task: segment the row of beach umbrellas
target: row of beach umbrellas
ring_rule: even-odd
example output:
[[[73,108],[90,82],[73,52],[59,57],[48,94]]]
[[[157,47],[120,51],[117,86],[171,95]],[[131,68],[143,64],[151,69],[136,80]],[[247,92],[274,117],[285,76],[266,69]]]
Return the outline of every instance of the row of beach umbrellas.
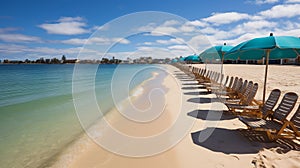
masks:
[[[227,46],[225,42],[223,46],[214,46],[205,50],[199,55],[200,59],[201,59],[205,62],[209,60],[221,60],[222,66],[221,71],[223,71],[223,60],[258,60],[265,59],[266,66],[265,71],[264,85],[263,92],[263,103],[265,100],[266,88],[268,69],[269,60],[280,59],[296,58],[296,57],[300,56],[300,38],[292,36],[274,36],[271,32],[270,36],[257,38],[252,39],[241,43],[236,46]]]

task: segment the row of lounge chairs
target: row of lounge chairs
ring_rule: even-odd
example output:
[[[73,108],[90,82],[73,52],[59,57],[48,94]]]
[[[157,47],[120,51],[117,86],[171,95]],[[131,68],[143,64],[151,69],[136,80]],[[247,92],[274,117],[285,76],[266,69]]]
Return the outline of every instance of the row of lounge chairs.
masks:
[[[287,138],[300,139],[300,104],[297,110],[293,115],[291,114],[298,99],[298,94],[291,92],[285,93],[278,106],[275,108],[279,100],[281,93],[279,89],[272,90],[266,102],[261,102],[254,99],[255,96],[258,89],[258,84],[251,81],[241,79],[243,78],[225,76],[225,79],[223,74],[205,69],[197,68],[193,67],[190,71],[198,82],[206,88],[209,93],[214,93],[227,107],[229,112],[238,116],[240,121],[247,125],[248,129],[252,131],[262,132],[266,133],[268,139],[272,141],[282,138]],[[286,119],[290,117],[290,120]]]

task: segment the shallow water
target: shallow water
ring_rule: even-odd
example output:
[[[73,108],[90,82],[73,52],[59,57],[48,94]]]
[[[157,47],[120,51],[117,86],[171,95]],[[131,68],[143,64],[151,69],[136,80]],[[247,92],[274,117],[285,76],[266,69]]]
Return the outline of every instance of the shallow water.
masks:
[[[114,105],[118,101],[126,98],[127,94],[119,94],[117,99],[113,99],[111,95],[111,84],[114,73],[118,66],[112,65],[81,65],[81,73],[73,80],[74,65],[0,65],[0,156],[1,167],[39,167],[47,162],[81,135],[83,131],[75,111],[72,93],[78,95],[82,100],[89,101],[90,97],[85,97],[90,92],[94,92],[96,96],[96,100],[103,113],[109,111]],[[126,86],[130,91],[145,80],[151,77],[155,69],[153,66],[145,69],[146,65],[121,65],[123,74],[113,81],[120,86]],[[74,83],[80,83],[82,89],[77,90],[71,89]],[[130,82],[128,86],[124,83],[128,77]],[[91,73],[95,68],[97,73],[95,74]],[[89,105],[84,108],[89,112]],[[88,120],[88,122],[93,122],[93,120]],[[122,90],[122,87],[117,88]]]

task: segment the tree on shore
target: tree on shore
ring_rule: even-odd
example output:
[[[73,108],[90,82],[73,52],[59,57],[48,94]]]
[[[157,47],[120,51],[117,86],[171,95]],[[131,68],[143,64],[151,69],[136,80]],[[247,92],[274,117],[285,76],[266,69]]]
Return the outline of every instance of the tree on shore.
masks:
[[[66,63],[66,59],[67,60],[65,55],[62,55],[62,59],[61,57],[62,63]]]

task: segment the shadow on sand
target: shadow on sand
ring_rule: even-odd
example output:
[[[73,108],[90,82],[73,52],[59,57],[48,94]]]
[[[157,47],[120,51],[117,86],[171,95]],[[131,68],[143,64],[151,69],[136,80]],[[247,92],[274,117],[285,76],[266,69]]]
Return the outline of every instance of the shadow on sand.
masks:
[[[189,116],[199,119],[211,121],[229,120],[236,118],[238,118],[237,117],[229,113],[223,112],[221,109],[220,111],[214,110],[195,110],[188,113],[186,114]]]
[[[193,86],[183,87],[180,89],[187,90],[200,89],[205,89],[205,87],[200,85],[198,86]]]
[[[204,98],[200,97],[202,98],[191,98],[187,100],[188,102],[199,103],[210,103],[217,102],[221,102],[220,99],[216,98]]]
[[[239,132],[239,130],[231,130],[220,128],[206,128],[206,129],[199,131],[191,133],[192,141],[193,139],[194,144],[201,146],[213,151],[217,152],[221,152],[227,154],[252,154],[257,153],[263,148],[268,148],[266,149],[278,147],[278,143],[269,143],[253,142],[249,141],[246,137],[242,136]],[[211,135],[210,136],[211,131],[213,131]],[[285,146],[282,147],[286,148]],[[207,139],[205,138],[208,137]]]
[[[204,91],[201,91],[197,92],[186,92],[183,94],[188,95],[207,95],[211,94],[211,93]]]

